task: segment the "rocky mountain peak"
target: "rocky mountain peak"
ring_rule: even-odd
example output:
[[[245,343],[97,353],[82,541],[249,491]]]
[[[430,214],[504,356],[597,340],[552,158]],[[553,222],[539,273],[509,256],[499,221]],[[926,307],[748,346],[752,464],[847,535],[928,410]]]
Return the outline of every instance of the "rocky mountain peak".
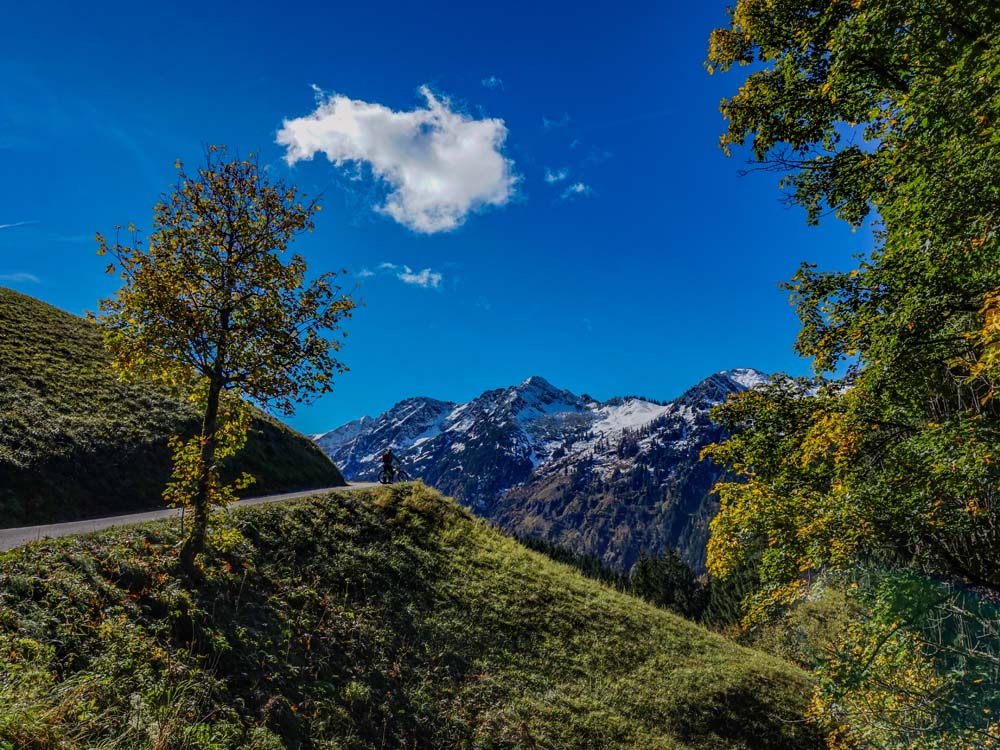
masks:
[[[715,500],[709,496],[718,471],[698,458],[701,447],[725,436],[708,416],[711,407],[767,378],[764,374],[746,367],[712,374],[669,404],[631,396],[600,402],[558,388],[537,374],[514,386],[491,390],[462,405],[425,398],[406,399],[378,417],[360,419],[325,434],[317,441],[349,479],[368,480],[377,478],[382,450],[391,445],[408,472],[472,507],[476,512],[518,533],[547,537],[598,556],[615,565],[628,568],[642,547],[653,553],[669,545],[684,549],[688,561],[697,567],[703,563],[707,526]]]
[[[753,368],[736,368],[718,373],[741,385],[746,389],[750,389],[759,385],[766,383],[769,379],[769,375]]]
[[[557,390],[550,382],[543,377],[538,375],[531,375],[515,388],[523,390],[528,389],[551,390]]]
[[[756,370],[748,368],[740,368],[714,373],[683,393],[676,401],[676,403],[693,408],[709,410],[712,406],[725,402],[730,395],[741,392],[767,381],[768,376]]]

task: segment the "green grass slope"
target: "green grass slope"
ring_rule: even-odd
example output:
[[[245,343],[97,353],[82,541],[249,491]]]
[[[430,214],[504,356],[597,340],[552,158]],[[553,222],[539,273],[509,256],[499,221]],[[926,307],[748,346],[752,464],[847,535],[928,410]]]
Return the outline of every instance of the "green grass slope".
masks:
[[[456,505],[418,484],[315,497],[301,502],[239,509],[226,517],[245,537],[225,552],[210,553],[207,583],[193,592],[176,580],[177,521],[37,544],[0,556],[0,747],[119,748],[394,748],[726,750],[819,748],[819,739],[802,719],[810,687],[805,675],[782,661],[735,645],[683,619],[600,585],[488,528]]]
[[[163,487],[170,473],[170,452],[165,441],[170,434],[194,432],[199,420],[190,405],[149,384],[123,384],[112,375],[97,326],[38,300],[0,286],[0,527],[92,516],[158,506]],[[235,459],[235,466],[258,477],[253,493],[343,485],[341,474],[326,456],[310,441],[268,416],[259,414],[244,452]]]

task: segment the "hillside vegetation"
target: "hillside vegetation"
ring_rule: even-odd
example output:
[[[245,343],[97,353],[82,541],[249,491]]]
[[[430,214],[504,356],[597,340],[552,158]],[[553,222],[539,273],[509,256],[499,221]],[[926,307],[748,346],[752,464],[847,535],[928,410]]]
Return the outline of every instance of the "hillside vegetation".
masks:
[[[184,401],[149,383],[125,384],[118,381],[110,369],[98,329],[88,321],[11,290],[0,287],[0,525],[9,526],[106,514],[158,505],[170,471],[170,453],[166,441],[169,434],[191,434],[198,425],[196,412]],[[247,445],[234,466],[257,477],[252,493],[342,485],[344,481],[335,466],[308,440],[262,413],[257,413]]]
[[[196,592],[179,585],[175,573],[179,530],[176,520],[35,544],[0,557],[0,747],[215,748],[616,748],[724,750],[818,748],[818,738],[802,720],[810,685],[804,673],[772,657],[739,647],[683,619],[590,580],[488,528],[452,502],[418,484],[314,497],[293,503],[239,509],[226,517],[244,536],[221,553],[215,544],[206,560],[208,581]]]

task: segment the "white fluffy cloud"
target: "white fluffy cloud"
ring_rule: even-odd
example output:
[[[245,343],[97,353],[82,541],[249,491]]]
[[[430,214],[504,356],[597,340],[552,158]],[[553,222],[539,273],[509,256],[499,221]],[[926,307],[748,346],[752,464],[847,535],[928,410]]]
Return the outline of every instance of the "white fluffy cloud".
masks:
[[[360,278],[369,278],[381,274],[391,274],[404,283],[425,288],[439,289],[443,280],[443,274],[428,268],[417,271],[406,265],[399,265],[388,262],[382,262],[374,270],[364,268],[356,275]]]
[[[442,274],[426,268],[418,272],[414,272],[408,267],[404,267],[402,271],[397,274],[398,278],[405,283],[427,288],[438,288],[443,278]]]
[[[517,180],[512,163],[501,151],[508,132],[502,119],[476,119],[451,109],[449,99],[436,97],[426,85],[419,90],[426,100],[426,108],[398,112],[384,106],[337,95],[319,98],[317,109],[305,117],[284,120],[275,141],[286,148],[285,160],[289,165],[322,154],[337,167],[369,165],[374,175],[389,187],[388,195],[377,210],[415,231],[428,234],[456,229],[471,212],[486,206],[502,206],[512,198]]]

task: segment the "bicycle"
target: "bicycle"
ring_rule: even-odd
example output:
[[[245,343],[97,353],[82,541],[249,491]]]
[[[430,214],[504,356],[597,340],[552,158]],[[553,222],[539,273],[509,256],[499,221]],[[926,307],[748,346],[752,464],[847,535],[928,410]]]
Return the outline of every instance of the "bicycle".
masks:
[[[410,481],[411,477],[400,467],[384,467],[379,474],[378,481],[382,484],[389,484],[398,481]]]

